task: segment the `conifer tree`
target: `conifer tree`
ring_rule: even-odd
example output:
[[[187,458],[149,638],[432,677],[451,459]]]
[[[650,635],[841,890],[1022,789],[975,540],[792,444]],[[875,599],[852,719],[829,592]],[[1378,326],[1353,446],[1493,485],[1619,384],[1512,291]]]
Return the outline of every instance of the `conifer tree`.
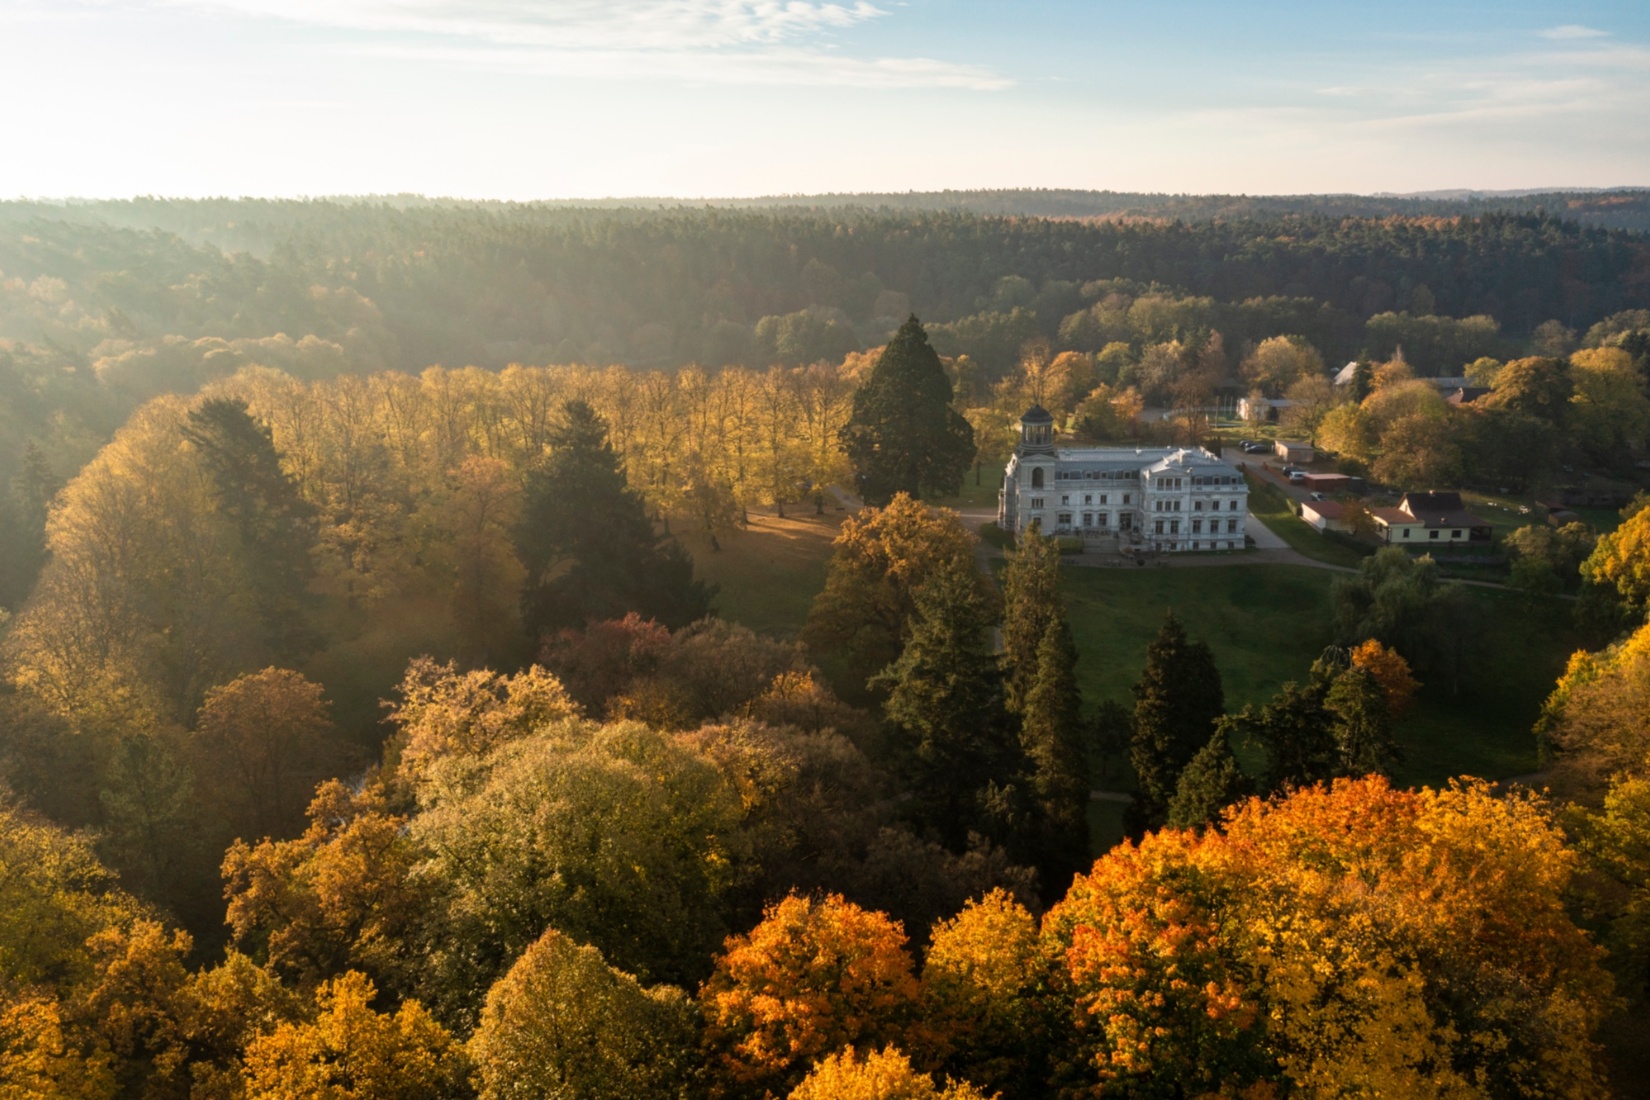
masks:
[[[1090,859],[1087,811],[1089,792],[1079,691],[1075,677],[1076,649],[1063,614],[1057,613],[1048,625],[1037,653],[1036,676],[1025,698],[1020,740],[1031,767],[1031,786],[1039,813],[1040,839],[1035,860],[1045,889],[1053,898],[1062,895],[1074,874],[1086,868]]]
[[[1059,554],[1056,540],[1041,536],[1035,523],[1021,541],[1019,549],[1011,555],[1002,575],[1004,610],[1002,629],[1003,652],[1007,676],[1007,702],[1011,713],[1024,713],[1027,696],[1039,674],[1039,652],[1051,623],[1063,615],[1059,586]]]
[[[213,397],[191,411],[181,434],[193,445],[214,486],[218,507],[237,529],[255,604],[269,647],[280,657],[297,657],[315,645],[306,621],[310,598],[307,589],[314,570],[311,551],[316,535],[314,510],[300,495],[295,481],[283,470],[270,428],[250,414],[246,401]]]
[[[1210,650],[1204,642],[1191,642],[1171,610],[1154,641],[1148,645],[1146,668],[1133,690],[1136,701],[1131,756],[1137,779],[1137,793],[1128,815],[1128,831],[1136,835],[1163,825],[1181,773],[1208,740],[1224,710],[1223,687]]]
[[[1401,755],[1391,733],[1391,711],[1385,690],[1372,672],[1353,664],[1339,673],[1325,695],[1324,706],[1334,719],[1333,734],[1337,758],[1337,774],[1356,777],[1375,773],[1386,774]]]
[[[629,486],[619,458],[609,441],[607,423],[586,403],[575,399],[564,406],[563,422],[549,433],[550,455],[529,474],[523,518],[517,530],[516,547],[529,576],[523,598],[523,622],[532,635],[597,620],[618,619],[633,611],[676,629],[709,614],[712,591],[693,577],[692,558],[672,538],[656,536],[641,499]]]
[[[925,492],[956,493],[975,450],[973,431],[967,420],[952,406],[953,386],[919,321],[913,314],[892,338],[854,398],[852,416],[838,435],[844,451],[858,474],[860,494],[867,503],[881,506],[901,491],[919,499]]]
[[[1004,701],[1003,675],[989,638],[994,618],[970,564],[951,563],[918,590],[911,636],[899,658],[871,682],[890,691],[884,714],[898,732],[900,763],[918,823],[935,829],[946,844],[959,849],[966,845],[970,830],[990,835],[984,804],[994,797],[991,789],[1016,780],[1023,766]]]
[[[1216,820],[1224,809],[1249,793],[1249,784],[1238,765],[1229,743],[1229,723],[1222,721],[1207,745],[1200,749],[1182,773],[1168,808],[1166,824],[1172,828],[1191,828],[1205,825]]]

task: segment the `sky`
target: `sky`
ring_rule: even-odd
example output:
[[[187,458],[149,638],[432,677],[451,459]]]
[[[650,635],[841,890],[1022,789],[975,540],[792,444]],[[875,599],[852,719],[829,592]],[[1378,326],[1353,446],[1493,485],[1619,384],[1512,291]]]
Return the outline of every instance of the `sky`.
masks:
[[[416,193],[467,198],[735,197],[804,193],[1032,187],[1250,194],[1650,186],[1650,3],[1645,0],[1386,0],[1382,3],[1060,0],[0,0],[0,197],[283,196]]]

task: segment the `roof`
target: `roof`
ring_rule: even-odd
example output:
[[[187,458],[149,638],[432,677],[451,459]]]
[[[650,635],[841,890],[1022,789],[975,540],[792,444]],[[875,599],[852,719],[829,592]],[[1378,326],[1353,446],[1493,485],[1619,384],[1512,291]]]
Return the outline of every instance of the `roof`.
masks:
[[[1424,525],[1422,521],[1411,515],[1397,508],[1391,507],[1374,507],[1369,509],[1372,515],[1379,521],[1393,526]]]
[[[1350,361],[1334,375],[1333,385],[1348,385],[1354,381],[1358,366],[1358,361]]]
[[[1456,389],[1446,397],[1446,401],[1451,404],[1458,405],[1469,404],[1492,392],[1490,388],[1469,386]]]
[[[1339,501],[1313,501],[1303,502],[1301,506],[1303,511],[1311,511],[1323,518],[1331,521],[1343,519],[1347,506]]]
[[[1021,417],[1021,422],[1048,423],[1053,423],[1053,416],[1039,404],[1034,404]]]
[[[1488,522],[1478,517],[1465,508],[1459,493],[1454,492],[1406,493],[1400,502],[1400,508],[1430,528],[1465,528],[1489,526]]]

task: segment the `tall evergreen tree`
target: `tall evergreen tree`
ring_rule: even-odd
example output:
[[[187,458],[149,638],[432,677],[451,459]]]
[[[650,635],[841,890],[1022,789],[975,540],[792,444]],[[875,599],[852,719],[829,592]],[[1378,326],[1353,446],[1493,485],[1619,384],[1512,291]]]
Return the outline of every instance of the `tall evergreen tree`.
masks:
[[[1181,774],[1168,808],[1166,824],[1173,829],[1199,827],[1214,821],[1225,808],[1249,793],[1250,785],[1239,767],[1229,743],[1230,722],[1222,721],[1208,743],[1199,751]]]
[[[919,824],[933,828],[947,845],[959,850],[967,845],[970,831],[988,836],[1001,835],[988,807],[1004,787],[1016,784],[1024,764],[1004,702],[1003,674],[991,644],[992,608],[980,590],[971,564],[953,564],[942,569],[918,591],[910,638],[899,658],[873,680],[873,686],[889,690],[884,713],[897,732],[899,764],[907,789],[913,794],[912,812]]]
[[[313,574],[314,512],[283,468],[269,427],[251,415],[244,400],[213,397],[191,411],[182,435],[193,445],[214,486],[219,508],[237,529],[252,588],[254,603],[269,645],[278,656],[291,658],[313,647],[314,635],[308,624],[309,582]]]
[[[528,477],[523,518],[516,532],[517,551],[529,575],[523,597],[523,621],[532,636],[597,620],[617,619],[633,611],[675,629],[709,615],[713,589],[694,579],[691,556],[673,539],[656,535],[641,498],[630,489],[619,458],[610,443],[606,421],[585,402],[576,399],[564,405],[562,422],[549,433],[549,455]]]
[[[1163,825],[1182,770],[1208,741],[1224,711],[1223,687],[1210,650],[1204,642],[1191,642],[1172,611],[1168,613],[1157,637],[1148,645],[1146,668],[1133,690],[1136,701],[1131,756],[1137,779],[1137,793],[1127,818],[1129,831],[1136,835]]]
[[[1012,713],[1023,713],[1027,696],[1039,675],[1039,651],[1051,625],[1057,618],[1064,619],[1059,586],[1059,554],[1056,540],[1042,537],[1034,524],[1010,558],[1002,574],[1004,609],[1002,632],[1003,652],[1007,674],[1007,702]]]
[[[860,492],[867,504],[884,505],[901,491],[919,499],[925,492],[956,493],[975,450],[973,431],[967,420],[952,406],[953,387],[920,322],[913,314],[891,339],[854,398],[852,415],[839,434],[842,447],[858,474]]]
[[[1076,649],[1063,614],[1058,614],[1049,623],[1037,652],[1036,676],[1025,697],[1021,720],[1021,744],[1031,767],[1031,785],[1039,816],[1039,840],[1036,861],[1045,891],[1052,899],[1063,895],[1074,874],[1086,868],[1091,858],[1087,814],[1090,785],[1084,750],[1080,692],[1075,678]]]
[[[1356,777],[1374,773],[1387,774],[1402,755],[1392,735],[1391,711],[1385,689],[1369,669],[1351,665],[1339,673],[1325,695],[1325,708],[1334,718],[1333,737],[1336,749],[1337,774]]]
[[[19,471],[12,481],[9,494],[0,497],[0,608],[17,608],[28,594],[45,563],[46,526],[50,502],[62,486],[41,449],[31,440],[25,444]]]

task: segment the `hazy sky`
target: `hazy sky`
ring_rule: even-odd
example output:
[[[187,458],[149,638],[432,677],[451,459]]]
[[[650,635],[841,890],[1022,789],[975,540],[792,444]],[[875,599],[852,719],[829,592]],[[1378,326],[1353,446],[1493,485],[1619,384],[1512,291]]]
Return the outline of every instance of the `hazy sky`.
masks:
[[[1650,185],[1650,0],[1306,2],[867,0],[477,0],[0,0],[0,196],[283,195],[413,192],[471,197],[730,196],[807,192],[1031,186],[1248,193]]]

